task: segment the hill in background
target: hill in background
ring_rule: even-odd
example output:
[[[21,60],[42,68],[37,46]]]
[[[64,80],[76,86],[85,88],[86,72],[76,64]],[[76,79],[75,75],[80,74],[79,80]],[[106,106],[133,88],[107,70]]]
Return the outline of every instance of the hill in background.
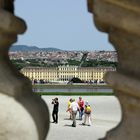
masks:
[[[21,52],[34,51],[38,51],[36,52],[42,51],[46,51],[50,52],[55,51],[63,51],[63,50],[56,48],[50,48],[52,47],[46,48],[41,48],[34,46],[20,45],[13,45],[10,49],[9,51],[12,52]]]

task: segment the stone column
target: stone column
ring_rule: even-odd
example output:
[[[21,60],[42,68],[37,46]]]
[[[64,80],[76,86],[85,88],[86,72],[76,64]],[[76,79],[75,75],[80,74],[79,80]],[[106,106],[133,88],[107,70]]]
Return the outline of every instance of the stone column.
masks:
[[[109,72],[105,77],[105,81],[113,87],[115,94],[118,98],[120,102],[122,109],[122,120],[120,124],[116,128],[111,131],[107,133],[106,140],[139,140],[140,138],[140,81],[140,26],[140,1],[138,0],[88,0],[88,11],[93,13],[94,18],[94,22],[96,26],[100,31],[107,32],[109,36],[109,40],[115,48],[118,54],[118,59],[119,63],[116,72]]]
[[[26,29],[26,25],[24,21],[14,15],[13,2],[13,0],[0,0],[0,113],[1,111],[0,120],[0,140],[45,140],[49,127],[49,114],[48,109],[46,105],[40,96],[35,95],[32,91],[32,89],[31,82],[15,69],[15,68],[9,60],[8,51],[11,44],[17,41],[17,35],[20,34],[24,33]]]

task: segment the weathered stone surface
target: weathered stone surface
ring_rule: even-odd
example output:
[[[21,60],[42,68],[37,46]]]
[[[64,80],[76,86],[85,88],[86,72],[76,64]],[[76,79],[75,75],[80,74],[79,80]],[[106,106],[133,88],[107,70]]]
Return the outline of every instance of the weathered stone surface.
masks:
[[[0,120],[0,140],[34,140],[38,140],[39,138],[36,125],[35,124],[32,117],[23,105],[17,101],[12,97],[6,95],[2,93],[0,93],[0,113],[1,111]]]
[[[3,10],[4,9],[0,9],[0,22],[1,20],[0,24],[0,28],[1,32],[6,32],[14,34],[19,34],[24,33],[26,29],[26,25],[24,21],[23,23],[23,20],[14,16],[14,15],[8,12]]]
[[[140,35],[140,17],[139,19],[140,10],[139,5],[140,7],[140,1],[136,0],[132,2],[133,1],[127,0],[122,1],[120,0],[94,0],[93,6],[92,6],[94,10],[93,9],[94,15],[94,20],[98,29],[103,30],[101,31],[109,32],[112,27],[129,32],[131,32],[131,34],[135,34]]]
[[[119,99],[120,103],[122,107],[123,114],[122,121],[119,126],[108,133],[105,139],[110,140],[125,140],[123,139],[132,140],[139,140],[140,136],[139,129],[140,131],[140,120],[139,122],[140,114],[140,77],[140,62],[139,64],[140,56],[140,1],[138,0],[93,0],[92,2],[89,0],[88,3],[89,11],[93,14],[95,23],[98,29],[105,32],[109,33],[109,40],[115,48],[118,54],[118,59],[119,63],[117,68],[117,72],[111,72],[106,75],[105,79],[114,89],[116,95]]]
[[[18,33],[19,34],[24,33],[26,29],[26,25],[24,21],[17,17],[12,14],[13,12],[13,0],[0,0],[0,78],[1,76],[0,85],[0,109],[1,113],[0,118],[0,140],[45,140],[46,137],[48,132],[49,126],[49,114],[48,109],[45,103],[41,98],[40,96],[35,95],[32,91],[32,89],[31,82],[20,73],[16,70],[10,61],[8,55],[8,50],[12,43],[16,42]]]
[[[115,72],[110,72],[106,74],[105,78],[108,83],[116,90],[122,91],[123,92],[129,96],[130,96],[140,99],[140,81],[135,78],[133,78],[130,76],[131,77]]]
[[[93,11],[93,0],[87,0],[87,3],[88,11],[92,13]]]

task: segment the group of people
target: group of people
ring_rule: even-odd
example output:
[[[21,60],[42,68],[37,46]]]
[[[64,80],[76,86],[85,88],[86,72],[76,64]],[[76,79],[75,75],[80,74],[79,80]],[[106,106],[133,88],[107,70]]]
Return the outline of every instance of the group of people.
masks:
[[[78,103],[77,101],[76,103],[75,99],[70,98],[68,102],[68,107],[66,111],[67,113],[68,111],[70,115],[70,119],[72,119],[73,123],[72,122],[72,127],[76,127],[76,117],[78,111],[79,113],[79,120],[83,120],[83,116],[84,116],[84,120],[82,124],[85,125],[87,121],[87,125],[90,126],[91,124],[91,107],[89,103],[87,102],[89,101],[83,102],[85,101],[81,98],[83,97],[79,97]],[[53,123],[58,123],[58,116],[59,102],[57,97],[53,99],[52,99],[53,109],[52,113]]]
[[[82,120],[83,118],[83,114],[84,116],[84,122],[81,124],[85,125],[86,123],[87,122],[88,122],[88,126],[92,125],[91,124],[91,107],[89,103],[87,102],[89,101],[83,102],[85,101],[81,98],[83,97],[79,97],[79,101],[77,102],[76,103],[75,99],[70,99],[68,102],[68,108],[66,112],[69,112],[70,114],[70,119],[71,119],[73,120],[72,127],[76,127],[76,116],[78,111],[79,113],[79,120]]]

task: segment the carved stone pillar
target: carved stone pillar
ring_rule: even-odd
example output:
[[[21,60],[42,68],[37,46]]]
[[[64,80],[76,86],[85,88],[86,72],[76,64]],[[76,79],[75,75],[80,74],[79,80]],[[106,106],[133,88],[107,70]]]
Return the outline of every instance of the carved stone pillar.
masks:
[[[0,113],[0,140],[45,140],[49,127],[49,116],[48,109],[42,98],[32,93],[32,89],[31,82],[15,69],[9,60],[8,51],[12,43],[16,42],[17,38],[17,35],[23,33],[26,29],[26,25],[24,21],[17,17],[13,15],[13,0],[0,0]]]
[[[106,140],[139,140],[140,138],[140,81],[140,26],[140,1],[138,0],[88,0],[88,8],[89,12],[93,13],[94,17],[94,21],[98,29],[105,32],[109,33],[109,41],[113,44],[118,54],[118,59],[119,63],[117,68],[117,72],[110,72],[105,76],[105,80],[113,87],[115,94],[119,99],[120,103],[122,107],[122,120],[118,127],[107,133]]]

